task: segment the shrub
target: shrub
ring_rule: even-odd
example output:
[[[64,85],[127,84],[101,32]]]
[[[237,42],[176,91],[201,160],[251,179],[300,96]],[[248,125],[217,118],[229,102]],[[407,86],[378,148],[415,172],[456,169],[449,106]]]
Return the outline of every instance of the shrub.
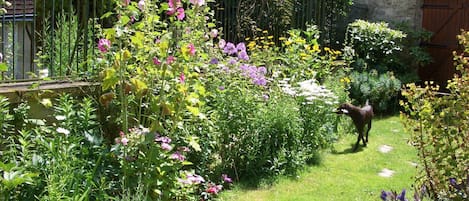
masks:
[[[422,87],[418,87],[413,84],[409,84],[406,89],[402,92],[407,101],[400,104],[404,107],[404,113],[401,114],[407,129],[412,133],[412,143],[417,148],[420,161],[421,174],[417,178],[417,184],[426,186],[432,198],[442,200],[446,199],[457,200],[464,200],[468,198],[468,177],[469,149],[467,141],[469,138],[469,129],[467,120],[469,113],[469,81],[468,58],[464,56],[469,52],[469,32],[464,32],[458,38],[465,49],[463,53],[459,54],[455,53],[456,68],[460,73],[448,82],[447,90],[450,92],[446,94],[440,94],[438,86],[430,85]]]
[[[387,71],[394,71],[392,64],[394,59],[393,55],[402,50],[401,40],[407,36],[403,32],[389,28],[387,23],[381,22],[377,23],[373,23],[362,20],[358,20],[348,25],[344,51],[346,60],[350,61],[355,69],[360,71],[368,69],[376,69],[379,73],[383,73]]]
[[[396,111],[397,107],[397,97],[400,91],[401,83],[398,79],[394,77],[393,73],[389,72],[385,74],[378,75],[377,71],[365,72],[358,72],[356,71],[351,73],[350,77],[351,81],[349,84],[349,91],[350,97],[354,100],[356,105],[363,105],[368,100],[373,106],[374,111],[377,113],[382,113]]]

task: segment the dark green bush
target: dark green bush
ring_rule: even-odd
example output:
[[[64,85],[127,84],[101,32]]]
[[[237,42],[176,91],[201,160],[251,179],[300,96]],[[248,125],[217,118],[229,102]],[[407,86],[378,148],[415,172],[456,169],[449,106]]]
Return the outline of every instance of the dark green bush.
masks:
[[[397,97],[400,91],[401,83],[393,74],[389,72],[385,74],[378,75],[377,71],[365,72],[355,72],[357,71],[351,73],[350,77],[351,79],[349,91],[351,97],[357,105],[363,105],[368,100],[373,105],[375,113],[380,113],[396,111],[398,106]]]

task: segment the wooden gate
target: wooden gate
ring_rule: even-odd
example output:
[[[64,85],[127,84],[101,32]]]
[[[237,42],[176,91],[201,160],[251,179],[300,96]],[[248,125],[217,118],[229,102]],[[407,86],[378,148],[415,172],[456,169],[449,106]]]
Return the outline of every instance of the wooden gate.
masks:
[[[453,63],[453,56],[452,52],[460,49],[456,36],[461,33],[461,29],[469,30],[469,0],[424,0],[424,5],[422,6],[423,14],[423,20],[422,25],[424,29],[433,32],[433,36],[429,42],[424,44],[433,58],[434,62],[426,66],[419,69],[419,75],[422,80],[432,80],[444,85],[448,79],[451,79],[455,73],[455,69]]]

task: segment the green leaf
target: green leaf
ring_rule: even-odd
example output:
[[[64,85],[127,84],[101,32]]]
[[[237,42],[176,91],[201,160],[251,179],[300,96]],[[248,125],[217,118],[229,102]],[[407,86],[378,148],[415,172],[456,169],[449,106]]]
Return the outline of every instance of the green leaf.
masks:
[[[131,37],[131,40],[134,45],[138,47],[136,48],[142,48],[144,45],[144,34],[141,32],[137,31],[136,33],[135,31],[135,35]]]
[[[207,26],[209,28],[215,28],[216,26],[216,24],[214,23],[208,23]]]
[[[100,19],[104,19],[109,17],[114,13],[112,12],[108,12],[104,14],[103,14]]]
[[[8,71],[8,67],[6,63],[0,63],[0,72],[4,72]]]
[[[125,16],[121,16],[120,21],[121,23],[119,24],[126,25],[127,25],[130,20],[130,18],[128,16],[124,15]]]
[[[191,112],[194,116],[198,116],[200,113],[200,111],[198,107],[186,106],[186,107],[190,113]]]
[[[189,144],[194,150],[199,152],[200,150],[201,152],[201,148],[198,142],[198,137],[192,136],[187,140],[189,140]]]
[[[104,91],[111,88],[116,87],[114,86],[118,83],[119,79],[117,75],[116,70],[112,68],[108,68],[104,70],[104,78],[102,84],[102,88]]]

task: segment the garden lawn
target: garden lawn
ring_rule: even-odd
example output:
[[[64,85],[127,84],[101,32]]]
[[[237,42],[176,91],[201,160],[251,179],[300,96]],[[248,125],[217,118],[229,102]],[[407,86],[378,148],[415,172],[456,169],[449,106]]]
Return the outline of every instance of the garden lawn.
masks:
[[[414,165],[417,158],[415,149],[408,144],[409,135],[405,132],[398,116],[373,121],[373,126],[370,132],[368,147],[361,148],[355,153],[351,152],[352,146],[356,141],[356,135],[347,135],[335,144],[335,150],[324,153],[320,165],[310,166],[295,179],[282,177],[274,185],[262,185],[256,189],[246,188],[241,185],[236,185],[230,190],[223,192],[220,196],[221,200],[226,201],[316,201],[334,200],[341,201],[353,200],[362,201],[373,201],[380,200],[380,194],[382,190],[395,190],[400,192],[404,188],[410,190],[417,171]],[[377,175],[386,168],[395,172],[388,178]],[[378,151],[383,144],[392,147],[392,151],[385,153]],[[408,199],[411,199],[411,195],[407,195]]]

